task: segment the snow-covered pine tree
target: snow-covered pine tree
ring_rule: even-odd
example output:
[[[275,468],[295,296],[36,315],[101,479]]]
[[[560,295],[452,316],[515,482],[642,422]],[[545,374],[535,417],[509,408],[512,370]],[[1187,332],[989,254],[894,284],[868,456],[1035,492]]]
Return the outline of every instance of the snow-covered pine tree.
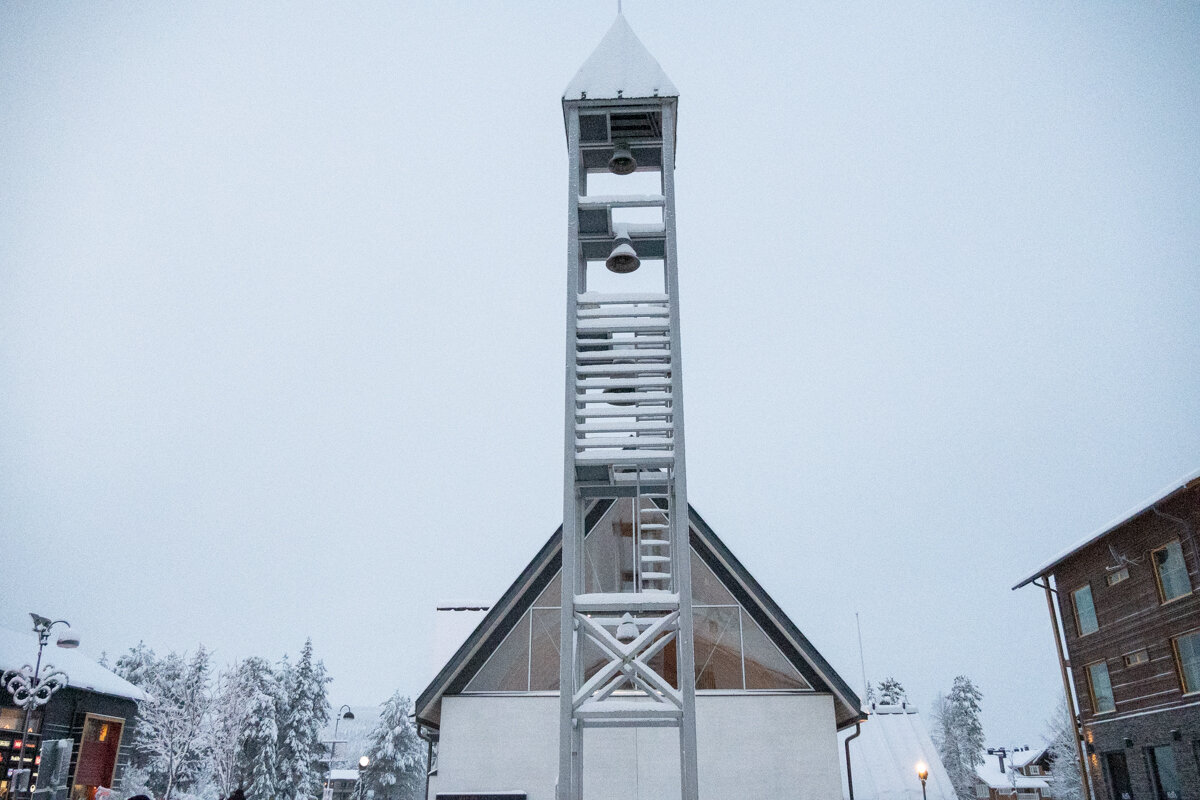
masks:
[[[374,792],[374,800],[418,800],[424,788],[424,749],[411,718],[412,706],[408,698],[397,691],[382,705],[380,718],[370,737],[370,743],[366,753],[369,763],[361,778],[364,789]]]
[[[982,725],[979,718],[982,695],[969,678],[960,675],[955,678],[950,694],[943,700],[940,696],[934,712],[935,726],[931,737],[938,744],[939,754],[959,800],[974,800],[975,767],[983,762],[984,739]]]
[[[271,800],[276,797],[278,762],[277,754],[279,729],[276,719],[277,703],[280,692],[277,678],[266,659],[250,656],[238,666],[239,693],[245,703],[245,716],[242,729],[238,738],[239,748],[236,770],[236,783],[243,787],[248,800]]]
[[[906,699],[906,693],[901,683],[894,678],[889,676],[882,681],[879,686],[879,703],[882,705],[892,705],[899,704]]]
[[[145,645],[142,640],[126,653],[118,657],[112,670],[119,676],[142,689],[147,689],[153,680],[156,673],[159,661],[155,655],[154,651]]]
[[[279,737],[278,796],[292,800],[310,800],[321,795],[323,770],[322,759],[327,752],[320,740],[320,732],[329,721],[329,705],[326,693],[329,680],[322,662],[314,659],[312,641],[307,639],[296,666],[287,669],[282,685],[281,697],[283,701]]]
[[[869,680],[866,685],[866,689],[864,701],[864,704],[869,707],[872,703],[876,702],[877,698],[875,687]]]
[[[1051,784],[1051,793],[1055,800],[1082,800],[1083,796],[1076,743],[1077,734],[1073,728],[1068,712],[1065,697],[1061,697],[1054,713],[1047,722],[1046,738],[1048,751],[1052,761],[1050,778]]]
[[[228,797],[237,786],[241,777],[239,771],[243,733],[247,728],[249,721],[249,709],[253,696],[243,663],[222,670],[217,676],[212,694],[210,768],[212,784],[219,797]]]
[[[147,688],[148,698],[139,705],[137,746],[145,756],[149,782],[162,796],[162,800],[170,800],[177,789],[185,789],[199,778],[206,761],[209,739],[208,716],[209,710],[210,656],[201,645],[191,659],[173,652],[157,664],[153,680]]]

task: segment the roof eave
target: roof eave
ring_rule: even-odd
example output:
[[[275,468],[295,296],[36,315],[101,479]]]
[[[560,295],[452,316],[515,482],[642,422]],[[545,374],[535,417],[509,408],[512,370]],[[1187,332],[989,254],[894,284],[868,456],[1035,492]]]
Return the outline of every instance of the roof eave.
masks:
[[[1174,482],[1158,492],[1150,499],[1141,503],[1101,528],[1076,545],[1064,552],[1012,587],[1012,591],[1018,589],[1050,574],[1056,567],[1081,550],[1095,543],[1110,533],[1149,511],[1157,504],[1168,500],[1180,493],[1200,484],[1200,468]]]

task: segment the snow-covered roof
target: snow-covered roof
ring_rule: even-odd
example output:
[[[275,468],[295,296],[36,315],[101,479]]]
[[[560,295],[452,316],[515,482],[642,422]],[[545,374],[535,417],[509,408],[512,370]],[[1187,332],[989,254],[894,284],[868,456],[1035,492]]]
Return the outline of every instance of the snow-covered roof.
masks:
[[[355,769],[333,769],[329,771],[329,780],[357,781],[359,776],[359,770]]]
[[[862,723],[860,735],[852,740],[849,747],[854,785],[855,800],[922,800],[922,789],[916,768],[917,763],[925,763],[929,772],[925,789],[928,800],[957,800],[952,784],[917,708],[910,704],[879,705],[868,711],[868,719]],[[842,769],[843,795],[848,798],[845,769]]]
[[[1200,468],[1173,482],[1120,516],[1087,536],[1076,544],[1062,552],[1041,566],[1037,570],[1014,586],[1013,589],[1020,588],[1047,573],[1067,558],[1079,550],[1093,543],[1133,518],[1147,511],[1152,506],[1166,499],[1195,481],[1200,480]]]
[[[607,33],[570,82],[563,94],[563,100],[663,97],[676,97],[679,93],[659,64],[638,38],[623,16],[619,14]]]
[[[69,687],[140,701],[146,698],[145,692],[76,650],[57,648],[51,642],[43,652],[43,670],[48,663],[67,674]],[[18,669],[27,664],[32,666],[37,658],[38,638],[32,631],[16,631],[0,626],[0,671]]]
[[[1023,775],[1010,767],[1001,773],[998,758],[994,756],[985,755],[984,763],[976,767],[976,775],[991,788],[1006,790],[1014,788],[1019,789],[1039,789],[1046,790],[1050,787],[1047,779]]]
[[[1037,750],[1032,750],[1013,755],[1009,760],[1017,767],[1022,768],[1030,764],[1038,759],[1046,752],[1046,748],[1042,748]]]

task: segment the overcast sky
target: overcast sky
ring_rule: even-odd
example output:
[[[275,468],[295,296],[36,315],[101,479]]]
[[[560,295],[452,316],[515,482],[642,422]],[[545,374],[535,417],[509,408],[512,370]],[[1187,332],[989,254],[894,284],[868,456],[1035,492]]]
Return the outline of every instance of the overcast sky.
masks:
[[[207,645],[223,659],[295,652],[310,635],[333,676],[332,703],[375,704],[396,688],[416,694],[430,678],[433,606],[444,598],[496,599],[558,524],[561,512],[566,163],[560,92],[612,22],[615,3],[8,3],[0,7],[0,530],[6,550],[0,625],[26,627],[28,610],[71,619],[93,656],[144,641],[161,651]],[[1044,600],[1038,589],[1008,590],[1050,556],[1200,463],[1200,5],[1189,3],[697,3],[627,0],[626,17],[681,91],[677,170],[690,501],[846,679],[861,685],[854,612],[860,612],[867,676],[899,678],[922,708],[963,673],[981,686],[989,745],[1035,744],[1061,690]]]

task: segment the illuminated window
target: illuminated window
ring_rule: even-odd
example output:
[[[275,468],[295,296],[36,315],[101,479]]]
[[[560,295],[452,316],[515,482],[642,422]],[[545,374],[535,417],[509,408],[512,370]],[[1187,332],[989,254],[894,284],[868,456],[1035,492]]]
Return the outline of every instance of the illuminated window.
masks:
[[[1098,631],[1098,623],[1095,611],[1090,585],[1085,585],[1072,593],[1076,619],[1080,637]]]
[[[1096,714],[1115,711],[1115,703],[1106,662],[1100,662],[1087,667],[1093,707]]]
[[[1163,547],[1153,551],[1152,556],[1162,602],[1167,602],[1190,593],[1191,588],[1186,565],[1184,561],[1180,542],[1176,540]]]
[[[1184,693],[1200,692],[1200,631],[1196,631],[1177,638],[1173,643]]]

